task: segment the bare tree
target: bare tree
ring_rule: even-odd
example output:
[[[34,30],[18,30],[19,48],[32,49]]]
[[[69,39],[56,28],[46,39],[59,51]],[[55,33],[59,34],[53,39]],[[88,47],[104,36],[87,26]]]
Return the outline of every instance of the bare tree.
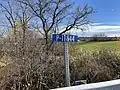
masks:
[[[9,30],[12,30],[13,32],[12,36],[9,36],[11,37],[6,39],[9,39],[5,41],[7,41],[5,45],[4,46],[4,52],[13,59],[12,61],[15,65],[19,65],[20,66],[19,69],[22,67],[25,73],[26,67],[25,68],[26,64],[25,57],[26,52],[25,52],[26,47],[25,43],[26,45],[26,37],[27,39],[26,35],[28,32],[28,23],[32,16],[30,14],[27,9],[28,9],[27,6],[22,4],[23,3],[13,1],[11,0],[12,1],[7,1],[7,6],[3,4],[0,4],[1,6],[1,8],[5,16],[9,23],[7,24],[10,24]],[[21,77],[22,77],[21,74],[21,70],[17,70],[19,71],[18,74],[19,72],[18,76]],[[17,90],[19,90],[21,86],[20,87],[21,83],[18,84],[19,89]],[[10,45],[11,47],[11,49],[7,50],[9,47]],[[17,5],[17,7],[14,7],[14,5]]]
[[[60,34],[67,33],[65,32],[69,31],[74,28],[79,29],[83,30],[82,29],[82,27],[80,27],[90,23],[90,20],[89,22],[88,18],[93,12],[93,8],[88,6],[89,5],[86,5],[82,8],[81,9],[78,5],[78,7],[74,7],[74,4],[72,3],[67,2],[67,0],[35,0],[37,1],[31,0],[19,0],[17,1],[24,3],[22,4],[28,5],[31,10],[29,11],[32,11],[34,16],[36,16],[39,20],[39,27],[41,31],[44,35],[45,37],[46,45],[51,46],[51,43],[49,43],[49,36],[52,31],[52,33],[56,33],[58,32]]]
[[[27,13],[28,9],[27,6],[22,4],[23,3],[12,1],[14,0],[9,1],[9,0],[7,2],[7,6],[2,4],[0,4],[2,11],[4,14],[9,23],[7,23],[11,25],[10,26],[14,33],[15,41],[15,43],[16,45],[17,35],[16,35],[18,31],[17,28],[18,30],[21,26],[23,35],[22,38],[23,36],[23,43],[22,41],[23,45],[22,44],[23,48],[24,48],[25,34],[26,31],[28,27],[28,23],[29,21],[32,17],[28,11]],[[19,6],[17,7],[13,6],[15,5]],[[23,49],[23,54],[24,52],[24,51]],[[12,4],[13,3],[15,4]]]
[[[7,2],[7,6],[2,4],[1,5],[2,10],[12,29],[14,33],[8,38],[7,36],[4,40],[5,44],[2,49],[12,60],[12,61],[16,68],[14,70],[11,66],[12,70],[5,76],[3,86],[9,86],[9,88],[12,88],[18,90],[35,90],[33,89],[39,90],[43,90],[51,88],[64,86],[64,69],[62,59],[63,59],[62,55],[59,51],[59,47],[56,51],[56,47],[52,48],[53,51],[46,54],[47,51],[48,53],[50,46],[51,48],[52,43],[50,39],[52,33],[57,33],[62,34],[67,32],[74,28],[81,29],[83,28],[80,26],[83,26],[90,23],[88,19],[89,15],[93,13],[93,9],[87,5],[83,8],[78,7],[74,8],[72,4],[67,2],[67,0],[8,0]],[[40,34],[40,35],[37,34],[39,33],[33,30],[39,30]],[[53,86],[52,83],[57,83]],[[28,29],[32,28],[32,30],[31,31]],[[41,35],[43,35],[42,39]],[[4,89],[7,90],[9,89]]]

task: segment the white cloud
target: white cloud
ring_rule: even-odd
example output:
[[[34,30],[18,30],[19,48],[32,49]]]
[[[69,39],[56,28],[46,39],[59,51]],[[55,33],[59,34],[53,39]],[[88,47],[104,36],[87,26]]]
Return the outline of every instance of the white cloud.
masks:
[[[120,37],[120,34],[109,34],[110,37],[116,37],[114,36],[119,37]]]
[[[108,36],[111,37],[116,36],[120,36],[120,26],[116,25],[109,25],[102,23],[93,23],[90,25],[82,26],[82,29],[83,27],[85,31],[83,32],[79,29],[73,29],[68,33],[70,33],[74,35],[83,36],[92,36],[97,33],[104,33]],[[60,32],[64,30],[64,28],[63,30],[64,26],[59,27],[61,28],[60,31]]]
[[[102,25],[100,26],[91,26],[90,31],[95,32],[103,32],[116,31],[120,30],[120,26],[112,26]]]
[[[87,27],[85,32],[81,32],[80,30],[75,31],[77,30],[72,30],[72,33],[75,33],[80,36],[92,36],[97,33],[104,33],[108,36],[111,37],[116,36],[120,36],[120,26],[114,25],[106,25],[102,23],[93,23],[92,25],[88,25],[88,29]]]
[[[90,25],[102,25],[104,23],[93,23]]]

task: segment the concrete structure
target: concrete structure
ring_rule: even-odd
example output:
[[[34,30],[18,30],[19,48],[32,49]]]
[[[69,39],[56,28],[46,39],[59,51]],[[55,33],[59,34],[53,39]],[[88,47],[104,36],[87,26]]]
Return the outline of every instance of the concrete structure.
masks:
[[[64,88],[52,89],[50,90],[120,90],[120,79],[116,80],[109,81],[97,83],[86,84],[77,86],[66,87]]]

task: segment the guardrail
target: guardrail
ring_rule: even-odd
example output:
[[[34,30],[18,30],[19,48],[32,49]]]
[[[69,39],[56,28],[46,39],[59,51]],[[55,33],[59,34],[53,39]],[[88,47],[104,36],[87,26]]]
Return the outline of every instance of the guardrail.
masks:
[[[120,90],[120,79],[116,80],[108,81],[104,82],[94,83],[81,85],[68,87],[55,89],[50,89],[53,90]]]

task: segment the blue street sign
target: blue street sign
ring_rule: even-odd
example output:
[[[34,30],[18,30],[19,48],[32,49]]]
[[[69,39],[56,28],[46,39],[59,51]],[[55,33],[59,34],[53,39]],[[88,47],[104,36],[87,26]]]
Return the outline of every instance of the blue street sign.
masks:
[[[74,35],[70,35],[62,34],[53,34],[52,37],[52,41],[55,42],[77,42],[78,40],[78,36]]]

